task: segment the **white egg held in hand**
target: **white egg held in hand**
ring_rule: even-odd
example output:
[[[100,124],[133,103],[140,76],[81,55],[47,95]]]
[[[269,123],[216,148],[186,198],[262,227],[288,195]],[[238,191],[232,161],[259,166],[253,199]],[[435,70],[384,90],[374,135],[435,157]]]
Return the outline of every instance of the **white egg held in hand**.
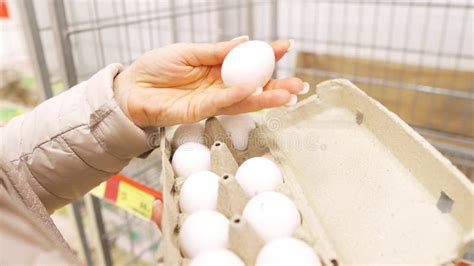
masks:
[[[187,177],[194,173],[201,171],[210,170],[210,162],[211,158],[210,151],[207,147],[199,143],[191,142],[187,142],[180,146],[175,152],[172,159],[172,165],[175,172],[177,176],[183,177]]]
[[[230,251],[225,249],[214,249],[212,250],[204,251],[198,255],[191,261],[190,266],[245,266],[244,262],[240,259],[237,255]]]
[[[258,255],[256,261],[256,266],[263,265],[286,265],[291,266],[296,265],[315,266],[319,266],[321,265],[320,261],[312,248],[302,241],[294,238],[281,238],[266,244],[261,250]]]
[[[219,176],[212,172],[208,171],[202,171],[193,174],[186,178],[181,188],[179,198],[179,204],[182,212],[187,213],[192,213],[196,211],[203,210],[215,210],[217,206],[218,191],[219,183]]]
[[[283,178],[280,170],[276,164],[270,160],[266,158],[262,157],[254,157],[245,161],[238,169],[235,175],[237,181],[246,193],[250,196],[256,195],[258,193],[265,191],[270,191],[275,189],[279,185],[283,183]]]
[[[189,142],[193,142],[203,144],[204,142],[204,128],[202,124],[198,122],[198,123],[187,124],[183,124],[178,127],[174,133],[172,141],[172,146],[173,148],[177,148],[183,144]]]
[[[251,115],[247,114],[241,114],[239,115],[222,115],[217,117],[217,118],[229,136],[230,136],[233,147],[238,150],[243,150],[247,149],[249,132],[257,127]]]
[[[223,62],[221,70],[221,76],[226,86],[233,86],[239,84],[251,84],[259,87],[260,93],[267,82],[271,79],[275,66],[275,56],[273,48],[266,42],[254,40],[255,41],[248,41],[238,45],[228,53]]]
[[[263,192],[251,198],[245,207],[243,212],[243,216],[250,224],[261,238],[267,242],[282,237],[290,237],[301,224],[301,218],[298,210],[295,204],[286,196],[280,193],[269,191],[267,192]]]
[[[178,238],[180,246],[185,256],[190,258],[194,258],[200,253],[207,250],[219,248],[227,248],[228,244],[228,238],[229,222],[227,218],[219,212],[207,210],[195,212],[185,219],[180,229]]]

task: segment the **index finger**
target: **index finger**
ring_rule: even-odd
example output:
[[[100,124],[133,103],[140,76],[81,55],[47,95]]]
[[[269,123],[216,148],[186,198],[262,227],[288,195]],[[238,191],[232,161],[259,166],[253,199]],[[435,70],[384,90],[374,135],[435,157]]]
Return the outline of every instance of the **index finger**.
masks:
[[[183,43],[182,54],[188,64],[195,67],[202,66],[209,66],[222,64],[226,56],[233,48],[242,43],[248,41],[249,37],[247,36],[241,36],[229,41],[214,43]]]
[[[183,43],[181,49],[182,47],[183,56],[188,64],[195,67],[202,66],[218,65],[222,63],[229,52],[238,45],[249,40],[248,36],[241,36],[229,41],[214,43]],[[271,43],[271,45],[274,51],[276,60],[280,59],[294,47],[294,42],[291,38],[290,40],[278,40]]]

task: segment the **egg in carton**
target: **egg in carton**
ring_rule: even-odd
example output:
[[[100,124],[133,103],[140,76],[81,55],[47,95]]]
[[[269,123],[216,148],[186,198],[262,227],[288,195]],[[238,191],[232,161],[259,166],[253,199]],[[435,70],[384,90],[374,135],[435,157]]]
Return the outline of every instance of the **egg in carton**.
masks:
[[[265,138],[259,135],[259,128],[250,131],[247,149],[239,150],[234,148],[231,139],[217,118],[209,118],[205,125],[205,143],[211,150],[211,171],[220,176],[219,185],[217,211],[225,215],[230,220],[229,233],[229,249],[239,256],[247,265],[253,265],[259,252],[265,243],[258,235],[249,223],[242,216],[243,209],[250,199],[235,179],[234,176],[240,164],[249,158],[261,156],[272,159],[267,146],[261,141]],[[175,177],[174,172],[169,162],[171,156],[174,151],[166,138],[162,138],[162,145],[167,148],[163,154],[167,162],[163,169],[164,183],[165,213],[163,227],[163,240],[165,246],[163,250],[170,265],[189,264],[189,259],[184,257],[180,251],[177,238],[180,227],[188,215],[180,212],[178,203],[180,190],[185,179],[181,177]],[[313,238],[309,232],[303,216],[302,223],[296,231],[294,236],[310,244],[314,243]],[[291,191],[287,186],[288,181],[284,180],[283,184],[275,190],[293,198]],[[167,202],[166,198],[170,198],[172,202]],[[168,186],[165,184],[173,184]]]
[[[317,94],[290,108],[281,108],[270,111],[265,123],[250,132],[248,148],[243,151],[234,149],[226,132],[215,118],[208,119],[205,126],[206,144],[211,150],[211,170],[220,176],[217,211],[223,213],[230,220],[228,248],[240,257],[248,265],[253,265],[264,242],[242,216],[242,212],[249,198],[234,178],[238,166],[248,158],[259,156],[270,158],[279,166],[285,182],[275,190],[288,196],[295,202],[303,221],[292,237],[302,240],[312,247],[324,266],[351,263],[408,263],[449,264],[472,259],[474,230],[474,218],[471,214],[474,207],[474,188],[467,178],[425,140],[395,115],[346,80],[332,80],[319,84]],[[183,179],[175,176],[170,161],[172,150],[166,138],[162,137],[164,211],[163,216],[163,238],[160,253],[165,265],[187,265],[190,259],[183,257],[178,244],[178,233],[186,215],[180,213],[178,202],[179,192]],[[311,137],[302,143],[284,143],[286,139],[297,139],[298,132]]]

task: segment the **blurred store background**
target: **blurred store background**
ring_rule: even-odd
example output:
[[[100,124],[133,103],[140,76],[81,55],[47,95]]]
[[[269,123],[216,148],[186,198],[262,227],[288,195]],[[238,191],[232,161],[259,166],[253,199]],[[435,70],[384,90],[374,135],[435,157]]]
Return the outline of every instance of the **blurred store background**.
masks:
[[[0,124],[6,123],[15,116],[26,112],[44,100],[84,80],[109,63],[120,62],[127,65],[141,54],[151,49],[176,42],[212,42],[231,39],[241,35],[249,35],[253,39],[269,41],[279,38],[293,38],[296,42],[296,50],[279,62],[276,77],[296,75],[311,83],[313,89],[318,82],[331,78],[347,78],[401,117],[451,160],[472,181],[474,177],[474,68],[473,27],[474,2],[470,0],[408,0],[404,1],[342,0],[333,1],[287,0],[197,0],[0,0]],[[104,186],[90,195],[55,213],[54,220],[83,261],[91,265],[154,265],[160,236],[154,225],[127,208],[104,198]],[[160,156],[158,150],[147,159],[134,161],[121,174],[159,192]]]

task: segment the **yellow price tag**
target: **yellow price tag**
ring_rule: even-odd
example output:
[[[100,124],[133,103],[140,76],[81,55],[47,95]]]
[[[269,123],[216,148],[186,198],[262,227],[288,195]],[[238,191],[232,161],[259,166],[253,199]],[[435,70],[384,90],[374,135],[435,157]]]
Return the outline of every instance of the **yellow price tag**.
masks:
[[[104,197],[106,186],[107,181],[101,182],[98,186],[91,190],[91,193],[97,197],[101,197],[100,198]]]
[[[152,203],[155,198],[151,195],[145,192],[138,189],[131,185],[124,182],[120,182],[116,201],[116,205],[125,209],[149,221],[152,211]]]

